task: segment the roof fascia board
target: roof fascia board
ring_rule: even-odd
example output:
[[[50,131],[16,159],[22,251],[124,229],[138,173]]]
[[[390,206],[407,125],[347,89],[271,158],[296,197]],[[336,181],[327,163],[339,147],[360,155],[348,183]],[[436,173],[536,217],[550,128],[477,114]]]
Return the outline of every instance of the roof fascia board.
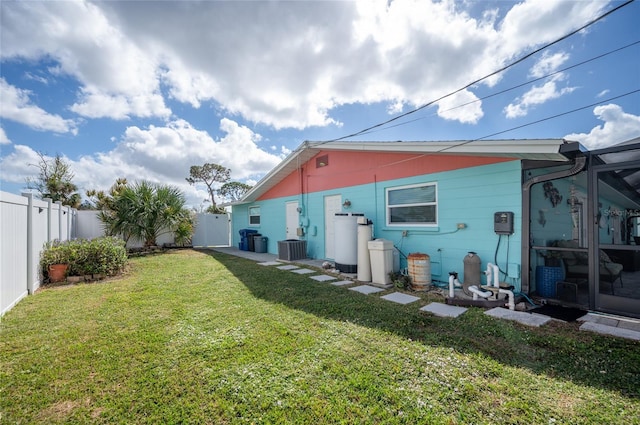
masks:
[[[520,140],[483,140],[470,142],[466,141],[437,141],[389,142],[308,142],[310,147],[318,149],[381,152],[404,152],[458,154],[493,154],[498,155],[538,153],[557,154],[562,144],[566,142],[562,139],[522,139]]]

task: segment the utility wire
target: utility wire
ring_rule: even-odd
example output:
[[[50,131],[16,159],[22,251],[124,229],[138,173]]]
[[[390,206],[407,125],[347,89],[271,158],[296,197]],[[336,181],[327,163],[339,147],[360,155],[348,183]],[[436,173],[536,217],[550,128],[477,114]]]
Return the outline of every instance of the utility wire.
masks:
[[[505,93],[545,79],[602,58],[609,55],[634,46],[635,45],[640,44],[640,40],[634,42],[583,61],[545,75],[505,89],[453,107],[442,111],[443,112],[447,112],[453,110],[500,95]],[[432,113],[432,114],[399,123],[386,127],[374,130],[364,131],[361,135],[374,133],[409,124],[437,114],[438,113]]]
[[[429,102],[419,107],[380,123],[374,125],[354,133],[324,142],[327,143],[338,141],[357,136],[376,128],[380,127],[421,110],[437,102],[460,92],[482,81],[500,73],[524,61],[534,55],[564,40],[585,29],[624,7],[634,2],[636,0],[629,0],[624,3],[614,8],[595,18],[579,28],[566,34],[561,37],[534,50],[528,53],[516,60],[483,77],[477,79],[458,89]]]
[[[462,146],[473,142],[489,138],[501,134],[539,123],[573,113],[582,110],[590,108],[601,104],[607,102],[631,95],[636,93],[640,93],[640,88],[632,91],[591,104],[550,116],[534,121],[491,134],[478,138],[461,142],[452,146],[447,147],[440,150],[437,152],[443,152],[447,150]]]

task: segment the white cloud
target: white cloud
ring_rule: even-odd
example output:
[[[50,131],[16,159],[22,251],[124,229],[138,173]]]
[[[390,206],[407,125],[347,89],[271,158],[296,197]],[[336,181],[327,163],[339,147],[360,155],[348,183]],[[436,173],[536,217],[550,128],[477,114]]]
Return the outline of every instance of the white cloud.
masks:
[[[5,144],[9,144],[13,143],[11,141],[6,134],[5,130],[1,127],[0,128],[0,145]]]
[[[592,18],[607,5],[603,2],[527,1],[514,5],[500,21],[497,9],[486,10],[475,18],[464,10],[464,3],[417,0],[380,1],[374,2],[84,2],[3,2],[3,58],[24,57],[34,59],[47,56],[60,63],[55,72],[75,77],[82,86],[72,110],[87,117],[168,117],[170,113],[162,96],[164,90],[174,100],[200,108],[204,102],[214,102],[216,107],[254,122],[266,124],[278,129],[341,124],[331,113],[338,106],[356,103],[367,104],[381,102],[389,104],[392,112],[400,111],[400,105],[419,106],[498,68],[528,48],[550,41]],[[501,77],[496,75],[482,84],[494,85]],[[466,123],[479,112],[459,116]]]
[[[596,98],[600,98],[603,97],[609,93],[611,91],[608,89],[604,89],[606,90],[603,90],[596,95]]]
[[[543,84],[538,86],[534,85],[530,90],[510,104],[506,106],[503,110],[507,118],[516,118],[526,116],[531,108],[545,103],[552,99],[556,99],[566,94],[572,93],[578,87],[565,87],[559,88],[557,84],[563,80],[563,74],[555,74],[550,80]]]
[[[77,128],[75,122],[70,119],[65,119],[57,115],[49,113],[32,103],[30,98],[31,92],[27,90],[23,90],[8,84],[4,78],[0,78],[0,97],[3,101],[0,105],[0,116],[5,119],[11,120],[25,125],[37,131],[51,131],[57,133],[68,133],[77,134]]]
[[[0,161],[0,168],[2,171],[2,180],[10,182],[24,184],[26,181],[27,177],[33,177],[37,175],[37,165],[40,161],[40,159],[37,152],[27,146],[23,145],[13,144],[13,152],[2,157]]]
[[[564,136],[564,139],[579,142],[591,150],[603,148],[627,141],[640,136],[640,116],[624,112],[620,106],[615,104],[608,104],[595,107],[593,111],[595,116],[605,123],[595,127],[588,133],[574,133]]]
[[[168,117],[172,112],[164,106],[164,100],[161,95],[152,93],[133,95],[117,95],[100,92],[91,92],[84,89],[79,102],[74,104],[69,108],[74,112],[87,118],[101,118],[106,117],[114,119],[127,119],[132,115],[139,117]]]
[[[218,140],[214,139],[206,132],[195,128],[189,123],[183,120],[172,121],[163,126],[151,126],[144,128],[133,126],[127,128],[125,132],[111,151],[87,155],[75,160],[65,158],[70,165],[75,175],[74,181],[83,193],[89,189],[108,189],[120,176],[132,181],[143,179],[177,186],[186,194],[191,205],[198,205],[208,195],[203,189],[190,186],[184,179],[189,176],[189,166],[207,163],[216,163],[231,169],[231,179],[237,181],[256,181],[279,163],[283,159],[281,155],[266,152],[259,146],[261,136],[231,120],[225,118],[220,121],[220,128],[226,134]],[[27,165],[39,163],[37,153],[29,147],[22,145],[14,145],[14,151],[3,158],[0,164],[3,174],[3,180],[20,183],[24,182],[26,177],[33,175],[34,170]]]
[[[37,75],[31,72],[26,72],[24,76],[27,80],[37,81],[38,82],[44,85],[48,85],[49,83],[48,79],[45,77],[41,75]]]
[[[15,58],[39,59],[44,57],[57,61],[59,65],[50,68],[51,75],[67,75],[76,78],[81,85],[78,102],[70,108],[75,112],[90,118],[106,117],[120,119],[133,115],[143,117],[156,116],[165,117],[170,114],[160,93],[160,86],[157,70],[158,64],[153,56],[148,54],[142,46],[138,46],[126,38],[97,5],[81,1],[71,2],[22,2],[10,4],[2,3],[3,23],[2,59]]]
[[[565,63],[569,58],[569,54],[564,52],[560,52],[553,54],[548,53],[548,51],[545,51],[540,59],[530,70],[530,76],[537,78],[542,77],[546,75],[554,72],[559,69],[561,65]]]
[[[576,87],[559,87],[559,83],[566,79],[566,74],[562,73],[557,73],[552,76],[543,84],[539,85],[535,85],[524,94],[517,98],[502,110],[507,118],[516,118],[526,116],[531,108],[545,103],[552,99],[556,99],[566,94],[571,93],[577,89]],[[569,54],[562,52],[552,54],[545,51],[540,58],[532,67],[529,72],[529,76],[533,78],[539,78],[556,72],[569,58]]]
[[[477,123],[482,117],[484,115],[481,107],[481,103],[475,94],[468,90],[464,90],[438,102],[438,115],[443,118],[449,120],[456,120],[462,122],[462,123],[473,124]]]

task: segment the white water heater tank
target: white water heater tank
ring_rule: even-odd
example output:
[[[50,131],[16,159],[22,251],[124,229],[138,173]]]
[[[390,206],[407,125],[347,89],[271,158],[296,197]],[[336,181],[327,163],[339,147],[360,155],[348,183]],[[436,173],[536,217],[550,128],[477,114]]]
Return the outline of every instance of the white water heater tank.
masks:
[[[368,242],[372,240],[372,223],[367,219],[362,216],[362,219],[358,219],[357,234],[357,280],[363,282],[370,282],[372,279],[370,257],[370,253],[368,247]]]
[[[357,219],[365,215],[361,213],[335,213],[334,222],[334,230],[335,234],[334,241],[335,245],[334,250],[334,259],[336,270],[346,273],[357,273],[358,248],[357,245]]]

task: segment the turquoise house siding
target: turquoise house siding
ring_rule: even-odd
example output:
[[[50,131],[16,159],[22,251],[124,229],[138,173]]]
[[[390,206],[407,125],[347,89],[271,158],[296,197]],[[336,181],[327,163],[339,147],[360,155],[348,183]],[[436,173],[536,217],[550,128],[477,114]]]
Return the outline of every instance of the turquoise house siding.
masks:
[[[277,241],[285,239],[286,220],[285,213],[285,202],[296,201],[304,208],[300,218],[305,228],[308,257],[324,259],[325,247],[324,197],[332,195],[341,195],[343,201],[349,198],[351,207],[343,211],[363,213],[373,222],[374,237],[388,239],[405,255],[416,252],[427,253],[432,259],[432,279],[447,282],[449,271],[457,271],[464,282],[463,258],[470,251],[476,252],[482,260],[482,269],[489,262],[493,263],[498,247],[497,264],[506,272],[508,263],[519,265],[521,254],[521,226],[522,210],[521,165],[519,160],[500,163],[379,182],[268,200],[233,207],[233,242],[237,247],[240,237],[237,230],[244,228],[253,228],[268,238],[268,252],[277,254]],[[405,226],[401,227],[386,226],[386,189],[401,186],[430,182],[437,183],[438,205],[438,225],[434,227]],[[494,212],[509,211],[514,213],[514,235],[501,237],[493,231]],[[248,225],[248,207],[261,205],[261,225],[253,227]],[[406,260],[400,255],[400,267],[406,267]],[[464,223],[467,228],[458,230],[457,223]],[[519,278],[512,281],[519,288]],[[408,231],[408,236],[402,237],[403,230]]]

